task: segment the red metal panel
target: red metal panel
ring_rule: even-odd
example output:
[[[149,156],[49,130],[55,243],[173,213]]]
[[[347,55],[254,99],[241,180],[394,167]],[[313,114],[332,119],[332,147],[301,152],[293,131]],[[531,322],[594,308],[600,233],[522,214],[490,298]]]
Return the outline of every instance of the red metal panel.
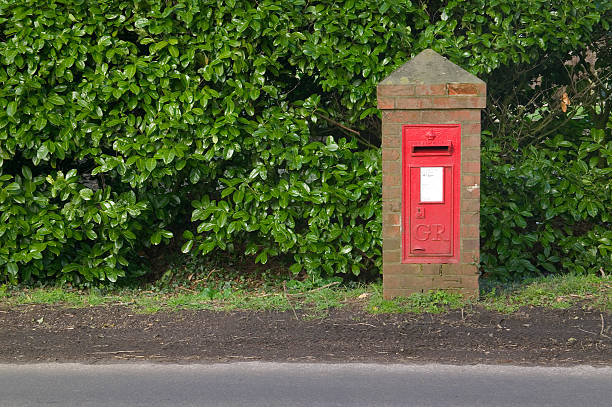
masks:
[[[439,125],[404,125],[402,131],[402,235],[402,263],[459,263],[460,187],[461,129],[459,124],[441,124]]]

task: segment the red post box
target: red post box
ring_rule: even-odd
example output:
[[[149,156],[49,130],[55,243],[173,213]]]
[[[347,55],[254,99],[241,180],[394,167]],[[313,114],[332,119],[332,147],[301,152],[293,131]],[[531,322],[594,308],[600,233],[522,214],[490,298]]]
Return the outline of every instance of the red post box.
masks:
[[[432,50],[424,50],[392,73],[378,84],[378,108],[382,110],[381,146],[382,150],[382,212],[383,296],[387,299],[440,289],[450,290],[475,299],[479,294],[479,280],[480,236],[479,232],[480,188],[481,109],[486,108],[486,83]]]
[[[460,196],[461,130],[460,124],[442,124],[432,125],[419,124],[402,126],[402,188],[403,192],[402,207],[402,263],[459,263]]]

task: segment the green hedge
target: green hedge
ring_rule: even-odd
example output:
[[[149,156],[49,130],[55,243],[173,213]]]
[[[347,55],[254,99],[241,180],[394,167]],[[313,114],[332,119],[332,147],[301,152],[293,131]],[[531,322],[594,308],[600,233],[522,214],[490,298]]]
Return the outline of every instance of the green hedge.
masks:
[[[510,279],[531,274],[564,272],[587,273],[611,272],[612,265],[612,125],[607,129],[590,129],[581,137],[558,135],[535,147],[531,146],[520,153],[512,163],[500,163],[497,147],[492,143],[485,147],[483,161],[481,213],[482,231],[482,255],[481,262],[485,271],[503,279]]]
[[[292,271],[325,274],[379,272],[381,261],[379,121],[375,107],[376,84],[409,57],[430,46],[495,85],[495,70],[525,67],[547,55],[563,55],[590,42],[593,31],[601,27],[600,15],[609,10],[606,2],[521,0],[428,2],[347,0],[341,1],[268,0],[240,1],[0,0],[0,277],[15,282],[36,280],[83,281],[113,281],[122,276],[143,274],[149,269],[142,255],[152,246],[176,241],[183,251],[204,254],[217,250],[247,252],[264,264],[271,256],[287,257]]]

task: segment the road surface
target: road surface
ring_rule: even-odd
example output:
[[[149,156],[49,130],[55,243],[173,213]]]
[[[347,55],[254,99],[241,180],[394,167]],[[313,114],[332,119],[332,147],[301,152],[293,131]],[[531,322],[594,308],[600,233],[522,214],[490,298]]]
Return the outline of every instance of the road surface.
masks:
[[[79,407],[102,406],[109,407],[138,406],[149,407],[170,406],[175,407],[198,406],[352,406],[488,406],[586,406],[611,406],[612,402],[612,368],[574,367],[567,368],[545,367],[417,365],[327,364],[286,364],[253,362],[247,363],[196,365],[139,364],[88,365],[73,364],[0,365],[0,406],[7,407],[46,406]]]

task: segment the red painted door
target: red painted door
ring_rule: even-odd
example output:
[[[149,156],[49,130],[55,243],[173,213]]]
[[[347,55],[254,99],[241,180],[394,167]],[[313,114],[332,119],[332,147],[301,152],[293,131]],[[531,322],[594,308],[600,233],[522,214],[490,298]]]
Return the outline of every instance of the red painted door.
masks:
[[[402,153],[403,167],[402,222],[402,262],[407,263],[458,263],[459,228],[460,156],[460,125],[408,125],[403,127],[403,149]]]

